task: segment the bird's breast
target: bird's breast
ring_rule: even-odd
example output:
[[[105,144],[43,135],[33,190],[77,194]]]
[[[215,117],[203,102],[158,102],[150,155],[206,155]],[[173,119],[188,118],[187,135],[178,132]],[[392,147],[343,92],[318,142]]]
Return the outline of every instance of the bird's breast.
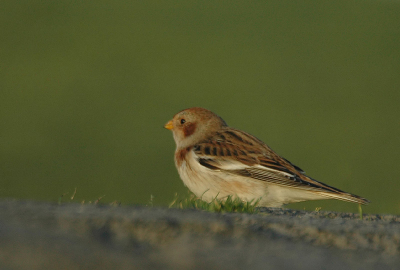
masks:
[[[175,161],[176,165],[178,168],[181,167],[184,162],[186,162],[186,160],[188,157],[190,150],[191,152],[192,147],[186,147],[188,148],[178,149],[176,150],[175,155]]]

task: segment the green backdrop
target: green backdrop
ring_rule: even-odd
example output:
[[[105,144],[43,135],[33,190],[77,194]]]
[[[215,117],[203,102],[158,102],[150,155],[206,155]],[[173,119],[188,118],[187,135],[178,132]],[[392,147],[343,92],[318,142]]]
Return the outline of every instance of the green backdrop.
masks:
[[[170,132],[162,127],[177,111],[194,106],[206,107],[220,115],[233,127],[245,130],[266,142],[270,147],[320,181],[370,199],[373,203],[363,209],[365,213],[400,213],[400,150],[400,109],[400,1],[394,1],[163,1],[14,1],[2,1],[0,12],[0,191],[0,197],[57,201],[60,196],[77,188],[76,201],[90,201],[104,195],[103,202],[119,201],[125,204],[147,204],[152,194],[155,205],[166,205],[173,200],[175,192],[185,196],[186,192],[173,164],[174,143]],[[357,205],[335,201],[319,201],[288,205],[294,208],[312,210],[319,206],[324,210],[357,211]]]

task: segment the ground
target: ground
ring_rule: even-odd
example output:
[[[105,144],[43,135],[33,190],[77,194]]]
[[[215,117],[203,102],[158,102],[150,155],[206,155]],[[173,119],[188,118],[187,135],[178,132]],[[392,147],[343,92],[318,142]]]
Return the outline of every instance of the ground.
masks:
[[[369,215],[360,220],[358,214],[327,212],[311,212],[269,208],[261,208],[258,214],[225,213],[221,214],[188,209],[184,210],[153,207],[136,206],[85,205],[69,203],[59,205],[50,203],[12,200],[2,200],[0,204],[0,264],[2,269],[180,269],[364,269],[400,269],[400,216]]]

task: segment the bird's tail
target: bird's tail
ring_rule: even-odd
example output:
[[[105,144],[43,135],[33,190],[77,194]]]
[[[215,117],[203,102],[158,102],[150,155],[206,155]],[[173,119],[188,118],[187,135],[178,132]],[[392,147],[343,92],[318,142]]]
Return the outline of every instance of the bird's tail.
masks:
[[[327,197],[331,199],[335,199],[343,201],[356,203],[366,205],[370,203],[371,202],[367,199],[353,194],[342,192],[344,193],[334,193],[331,192],[327,193],[323,193],[322,195]]]

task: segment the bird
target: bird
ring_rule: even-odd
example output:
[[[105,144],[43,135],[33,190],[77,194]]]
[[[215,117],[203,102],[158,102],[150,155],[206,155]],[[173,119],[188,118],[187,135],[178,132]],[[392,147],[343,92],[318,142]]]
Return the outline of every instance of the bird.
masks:
[[[174,159],[177,170],[185,186],[201,200],[210,202],[217,198],[225,201],[229,196],[237,198],[245,202],[252,202],[257,201],[257,205],[263,207],[281,207],[286,204],[312,200],[334,199],[361,204],[367,204],[371,202],[364,198],[341,190],[318,181],[306,175],[304,171],[286,159],[280,156],[258,138],[243,131],[228,126],[222,118],[209,110],[199,107],[192,107],[179,112],[163,126],[172,132],[176,147]]]

